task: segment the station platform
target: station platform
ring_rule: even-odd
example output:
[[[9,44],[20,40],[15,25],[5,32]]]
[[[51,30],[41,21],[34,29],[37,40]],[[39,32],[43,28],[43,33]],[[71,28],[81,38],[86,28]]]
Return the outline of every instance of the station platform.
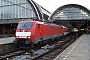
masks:
[[[59,55],[54,59],[52,60],[90,60],[90,35],[88,34],[84,34],[80,37],[67,48]]]
[[[16,38],[14,37],[8,37],[4,38],[0,38],[0,45],[3,44],[13,43],[13,40]]]
[[[1,54],[8,51],[15,49],[16,49],[18,48],[14,46],[13,41],[15,38],[16,37],[8,37],[4,38],[0,38],[0,54]]]

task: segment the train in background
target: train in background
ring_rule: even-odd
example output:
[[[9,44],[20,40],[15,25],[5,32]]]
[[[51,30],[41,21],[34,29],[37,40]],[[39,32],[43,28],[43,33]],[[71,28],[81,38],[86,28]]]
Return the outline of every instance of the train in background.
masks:
[[[59,38],[61,36],[63,36],[69,33],[68,30],[68,28],[62,25],[58,25],[49,23],[45,23],[40,21],[22,21],[24,22],[19,22],[15,33],[15,37],[14,44],[19,46],[28,45],[32,47],[35,46],[33,45],[38,43],[42,44],[49,41],[50,40],[54,40],[52,39]]]

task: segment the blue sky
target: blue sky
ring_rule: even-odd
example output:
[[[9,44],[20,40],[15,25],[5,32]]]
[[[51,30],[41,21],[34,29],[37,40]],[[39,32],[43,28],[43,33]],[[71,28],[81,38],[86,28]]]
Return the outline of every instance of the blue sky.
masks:
[[[90,1],[88,0],[33,0],[43,7],[52,13],[58,8],[61,6],[68,4],[78,4],[83,6],[89,9],[90,11]]]

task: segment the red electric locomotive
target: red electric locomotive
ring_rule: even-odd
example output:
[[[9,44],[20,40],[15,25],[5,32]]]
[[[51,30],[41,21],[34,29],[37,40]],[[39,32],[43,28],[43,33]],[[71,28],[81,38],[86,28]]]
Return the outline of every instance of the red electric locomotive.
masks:
[[[47,41],[51,39],[57,38],[63,35],[65,35],[68,29],[68,28],[65,27],[61,25],[59,25],[47,23],[42,22],[38,21],[27,21],[25,22],[24,20],[23,22],[19,22],[16,30],[15,37],[16,38],[14,42],[15,45],[21,45],[19,46],[26,45],[31,45],[33,48],[33,45],[39,43],[40,42],[45,43],[43,41],[47,40],[45,41]]]

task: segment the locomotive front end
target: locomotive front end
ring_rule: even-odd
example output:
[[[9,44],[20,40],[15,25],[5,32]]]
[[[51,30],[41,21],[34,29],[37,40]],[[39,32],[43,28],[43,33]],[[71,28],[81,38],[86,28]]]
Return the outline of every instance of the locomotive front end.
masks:
[[[21,22],[23,23],[19,23],[16,30],[15,36],[16,40],[15,38],[14,43],[15,45],[19,45],[19,46],[32,44],[32,40],[31,35],[32,37],[31,31],[32,33],[32,28],[33,22]]]

